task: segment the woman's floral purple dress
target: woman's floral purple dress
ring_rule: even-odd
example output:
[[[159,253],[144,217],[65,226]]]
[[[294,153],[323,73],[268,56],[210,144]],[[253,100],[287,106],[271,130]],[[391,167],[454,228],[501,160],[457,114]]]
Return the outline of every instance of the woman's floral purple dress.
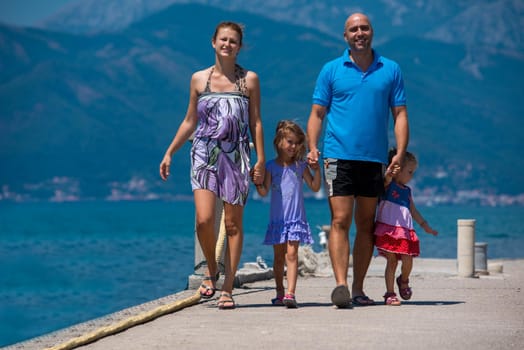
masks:
[[[248,196],[250,163],[250,155],[248,131],[249,123],[249,98],[246,94],[245,71],[237,65],[236,74],[236,83],[237,91],[227,92],[211,92],[209,87],[212,70],[208,79],[205,91],[199,96],[197,109],[199,119],[199,123],[195,132],[191,153],[191,179],[192,189],[206,189],[213,192],[226,203],[238,205],[244,205]]]

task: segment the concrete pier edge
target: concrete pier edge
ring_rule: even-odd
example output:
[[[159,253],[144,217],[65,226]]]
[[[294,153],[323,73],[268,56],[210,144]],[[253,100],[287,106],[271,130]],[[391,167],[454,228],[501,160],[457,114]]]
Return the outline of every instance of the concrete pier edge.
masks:
[[[47,334],[1,348],[5,350],[24,349],[22,350],[43,349],[53,347],[90,332],[134,316],[162,305],[189,298],[195,294],[195,289],[188,289],[142,304],[138,305],[98,318],[81,323]],[[461,280],[466,278],[457,275],[457,259],[437,259],[417,258],[415,262],[413,273],[414,279],[418,276],[428,279],[435,275],[441,278]],[[247,284],[272,279],[273,275],[271,268],[265,269],[257,268],[256,263],[247,263],[238,271],[235,288],[241,288]],[[505,279],[504,262],[511,259],[497,259],[489,261],[488,265],[489,275],[476,275],[472,278],[481,279]],[[382,279],[385,262],[382,258],[377,257],[372,260],[368,274],[368,279]],[[512,260],[517,262],[524,267],[524,260]],[[299,277],[300,287],[305,288],[300,280],[305,277]],[[313,275],[305,278],[314,278],[318,276]],[[323,275],[317,277],[331,277]]]

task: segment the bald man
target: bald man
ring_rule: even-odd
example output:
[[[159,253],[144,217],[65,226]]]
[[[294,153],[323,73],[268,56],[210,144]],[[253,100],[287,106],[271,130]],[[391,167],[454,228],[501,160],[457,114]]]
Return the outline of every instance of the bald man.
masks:
[[[343,35],[348,47],[341,56],[325,64],[319,73],[313,95],[313,101],[307,127],[309,149],[308,162],[313,165],[322,159],[331,215],[331,228],[329,234],[328,247],[336,284],[331,295],[332,303],[340,308],[374,305],[374,301],[364,293],[364,281],[373,253],[373,227],[378,198],[384,191],[383,178],[386,170],[398,171],[404,158],[409,138],[409,126],[403,80],[399,64],[382,56],[372,48],[373,28],[368,17],[361,13],[354,13],[346,19]],[[350,294],[348,286],[348,271],[350,251],[349,230],[354,216],[356,233],[353,250],[353,280]],[[397,152],[389,167],[387,163],[389,117],[393,120]],[[320,153],[319,144],[324,121],[323,147]]]

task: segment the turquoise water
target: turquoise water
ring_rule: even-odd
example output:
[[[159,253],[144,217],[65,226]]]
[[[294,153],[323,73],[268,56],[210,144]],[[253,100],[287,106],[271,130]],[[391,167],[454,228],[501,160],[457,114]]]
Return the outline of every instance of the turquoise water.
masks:
[[[176,292],[186,288],[188,276],[194,271],[194,237],[193,233],[194,207],[191,201],[174,202],[93,202],[71,203],[0,203],[0,342],[0,347],[18,342]],[[476,219],[476,241],[488,242],[488,258],[523,258],[524,234],[521,223],[524,212],[524,207],[509,207],[499,208],[454,206],[450,207],[419,207],[420,211],[440,234],[436,238],[420,231],[422,257],[441,258],[456,258],[456,219]],[[241,263],[252,261],[259,255],[272,264],[272,248],[261,244],[267,222],[268,204],[260,201],[251,200],[246,207],[244,225],[245,235],[244,250]],[[319,225],[329,224],[329,212],[326,200],[308,199],[305,204],[316,242]],[[315,244],[314,249],[319,252],[321,247]]]

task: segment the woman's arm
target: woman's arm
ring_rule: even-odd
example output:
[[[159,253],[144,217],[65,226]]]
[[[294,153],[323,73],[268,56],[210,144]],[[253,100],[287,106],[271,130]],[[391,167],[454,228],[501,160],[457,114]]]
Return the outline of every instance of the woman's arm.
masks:
[[[249,126],[257,157],[257,161],[253,167],[253,181],[255,185],[260,184],[264,181],[265,163],[264,141],[263,130],[261,119],[260,106],[261,97],[259,80],[257,74],[249,70],[246,77],[247,89],[248,87],[250,101],[249,106]]]
[[[198,92],[197,87],[200,86],[201,72],[198,72],[193,74],[190,85],[190,94],[188,106],[186,114],[179,127],[171,143],[168,147],[160,164],[160,176],[165,181],[168,177],[170,173],[171,158],[176,151],[187,141],[194,131],[198,122],[197,107]]]

